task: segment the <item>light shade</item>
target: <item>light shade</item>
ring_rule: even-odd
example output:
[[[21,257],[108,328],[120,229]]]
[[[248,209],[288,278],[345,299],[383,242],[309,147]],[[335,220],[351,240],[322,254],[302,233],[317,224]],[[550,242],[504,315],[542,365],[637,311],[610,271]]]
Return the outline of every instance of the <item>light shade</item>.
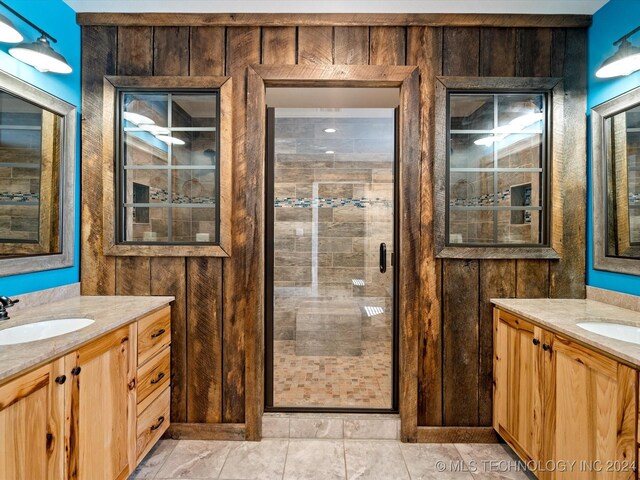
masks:
[[[21,33],[17,30],[13,24],[9,19],[2,15],[0,15],[0,42],[7,43],[17,43],[22,42],[24,38]]]
[[[640,48],[632,45],[627,39],[621,41],[617,52],[606,60],[596,73],[596,77],[601,78],[609,78],[628,75],[640,69]]]
[[[31,43],[22,43],[15,47],[9,49],[9,53],[15,58],[27,64],[32,66],[41,72],[49,72],[65,74],[71,73],[72,69],[69,65],[64,57],[51,48],[50,44],[45,36],[41,36],[39,39]]]

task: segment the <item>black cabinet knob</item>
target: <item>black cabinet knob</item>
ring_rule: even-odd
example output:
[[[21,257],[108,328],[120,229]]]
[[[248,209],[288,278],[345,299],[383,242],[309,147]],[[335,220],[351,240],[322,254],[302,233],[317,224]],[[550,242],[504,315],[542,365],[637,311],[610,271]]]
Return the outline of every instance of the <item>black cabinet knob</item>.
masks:
[[[549,351],[551,350],[551,346],[547,344],[543,344],[542,347],[544,351]]]
[[[81,367],[79,366],[72,368],[71,373],[74,375],[79,375],[81,371]]]
[[[66,379],[66,375],[61,375],[57,377],[56,376],[55,381],[56,383],[61,385],[65,383]]]
[[[533,345],[537,346],[541,343],[539,339],[535,338],[534,337],[532,341]]]

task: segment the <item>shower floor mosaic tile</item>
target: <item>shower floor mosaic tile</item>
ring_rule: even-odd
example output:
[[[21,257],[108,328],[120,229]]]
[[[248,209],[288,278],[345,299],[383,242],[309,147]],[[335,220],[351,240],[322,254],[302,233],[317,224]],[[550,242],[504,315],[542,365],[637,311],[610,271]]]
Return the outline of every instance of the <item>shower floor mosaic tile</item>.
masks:
[[[391,408],[391,377],[392,355],[390,341],[364,341],[362,354],[358,356],[300,356],[295,354],[296,349],[294,340],[279,340],[274,342],[274,407],[330,407],[373,408]]]

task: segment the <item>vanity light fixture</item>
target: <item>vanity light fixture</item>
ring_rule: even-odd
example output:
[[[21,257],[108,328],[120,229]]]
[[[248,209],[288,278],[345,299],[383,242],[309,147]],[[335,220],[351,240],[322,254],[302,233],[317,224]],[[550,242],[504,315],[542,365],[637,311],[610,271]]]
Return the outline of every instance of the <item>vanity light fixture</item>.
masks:
[[[334,128],[325,128],[324,131],[326,133],[335,133],[338,131]]]
[[[17,43],[22,42],[24,38],[11,21],[6,17],[0,14],[0,42],[7,43]]]
[[[137,126],[148,125],[152,125],[156,123],[153,120],[143,115],[132,112],[124,112],[123,115],[124,120],[129,121]]]
[[[633,45],[628,39],[640,30],[639,26],[622,37],[612,44],[618,46],[618,51],[606,59],[596,73],[596,77],[601,78],[610,78],[629,75],[634,72],[640,70],[640,47]]]
[[[185,145],[184,141],[178,138],[168,135],[155,135],[155,137],[159,140],[172,145]]]
[[[334,154],[335,152],[331,150],[328,150],[324,152],[327,154]]]
[[[57,43],[56,39],[3,2],[0,0],[0,4],[14,15],[40,33],[40,37],[35,42],[23,42],[16,46],[9,49],[9,54],[15,58],[33,67],[41,72],[48,72],[66,74],[72,73],[72,69],[64,57],[52,48],[49,41]],[[22,42],[23,38],[21,38],[12,43]],[[6,25],[3,20],[2,25]]]

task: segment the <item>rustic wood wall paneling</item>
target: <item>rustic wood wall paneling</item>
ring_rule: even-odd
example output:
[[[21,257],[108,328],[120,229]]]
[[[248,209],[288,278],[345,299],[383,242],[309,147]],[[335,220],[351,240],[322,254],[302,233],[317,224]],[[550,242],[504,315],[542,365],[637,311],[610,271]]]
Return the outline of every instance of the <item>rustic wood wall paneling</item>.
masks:
[[[564,115],[565,127],[563,140],[564,144],[563,172],[555,172],[562,177],[562,186],[560,198],[554,199],[562,203],[563,261],[550,263],[550,298],[584,298],[586,294],[584,280],[586,243],[586,176],[586,109],[586,31],[579,29],[553,30],[553,42],[554,59],[552,63],[552,76],[558,76],[561,71],[564,75]]]
[[[369,63],[373,65],[405,65],[406,51],[406,27],[371,27],[369,34]]]
[[[369,27],[335,27],[334,32],[334,64],[365,65],[369,63]]]
[[[479,384],[479,278],[480,260],[456,260],[446,259],[442,261],[443,272],[442,299],[443,381],[443,421],[446,426],[478,426]],[[443,76],[478,76],[480,68],[480,28],[443,28]]]
[[[516,75],[527,77],[551,77],[552,36],[552,30],[549,28],[540,28],[538,29],[518,29],[517,34],[517,56]]]
[[[295,64],[297,55],[296,42],[297,31],[295,27],[267,27],[262,29],[262,64]]]
[[[418,383],[418,425],[442,426],[442,348],[441,325],[441,260],[435,259],[434,238],[434,211],[433,194],[434,184],[433,169],[435,126],[433,120],[435,113],[435,77],[442,73],[442,27],[409,27],[407,34],[407,65],[418,65],[420,72],[421,112],[421,171],[420,175],[421,193],[421,251],[419,268],[420,280],[419,304],[422,313],[419,324]]]
[[[192,27],[190,35],[190,47],[189,51],[190,65],[190,75],[198,75],[221,76],[225,73],[225,27]]]
[[[172,306],[171,317],[172,342],[171,357],[171,422],[188,422],[187,403],[189,373],[187,357],[189,335],[188,324],[189,298],[187,294],[187,276],[185,259],[178,257],[151,257],[150,261],[151,295],[166,294],[174,295],[176,299]],[[153,57],[153,74],[160,76],[174,76],[187,75],[189,71],[189,27],[155,27],[153,34],[154,38]]]
[[[479,281],[480,295],[480,307],[478,331],[478,389],[478,425],[483,426],[492,426],[493,387],[493,309],[490,299],[500,297],[514,297],[516,281],[516,260],[481,260]],[[516,68],[516,34],[515,29],[505,28],[483,28],[480,33],[480,76],[515,76]]]
[[[111,75],[116,73],[117,27],[82,27],[82,34],[82,78],[82,169],[81,178],[82,184],[81,227],[81,291],[83,295],[115,295],[115,258],[103,256],[103,237],[102,166],[103,162],[102,153],[103,81],[103,75]]]
[[[479,312],[479,261],[450,259],[444,262],[443,286],[443,423],[448,426],[478,426],[478,400],[479,396],[478,367],[479,344],[478,340]]]
[[[153,43],[153,27],[118,27],[117,75],[152,75],[154,54]],[[146,257],[117,257],[116,262],[116,295],[149,295],[151,290],[150,279],[150,260]]]
[[[304,27],[302,26],[298,28],[298,53],[297,64],[333,64],[333,27]]]
[[[263,280],[263,220],[262,216],[263,186],[257,181],[261,177],[257,171],[264,166],[247,164],[245,152],[246,80],[247,65],[259,63],[261,58],[261,29],[257,27],[228,27],[227,31],[226,62],[226,74],[233,77],[234,95],[233,111],[234,115],[233,135],[234,141],[234,151],[233,233],[234,237],[233,256],[225,260],[223,271],[224,276],[223,327],[223,422],[234,423],[244,423],[244,374],[245,370],[244,331],[245,324],[258,315],[262,315]]]
[[[222,393],[225,387],[222,376],[223,327],[222,322],[222,260],[218,258],[192,258],[187,259],[186,277],[187,281],[188,316],[187,335],[188,339],[187,358],[188,371],[187,382],[187,423],[218,423],[222,421]]]

